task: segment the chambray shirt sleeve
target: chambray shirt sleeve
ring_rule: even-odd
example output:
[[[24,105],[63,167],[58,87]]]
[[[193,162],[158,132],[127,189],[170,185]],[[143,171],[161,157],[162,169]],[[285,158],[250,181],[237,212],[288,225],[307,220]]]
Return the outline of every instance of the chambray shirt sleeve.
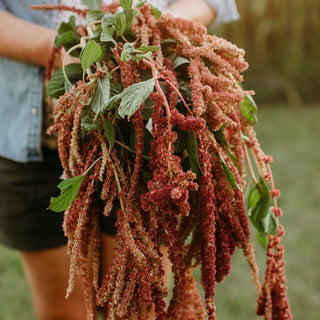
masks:
[[[6,9],[6,8],[5,4],[3,0],[0,0],[0,11],[5,11]]]
[[[233,21],[239,19],[239,15],[235,1],[236,0],[205,0],[213,9],[216,13],[216,17],[214,21],[208,28],[210,30],[215,27],[221,24]]]

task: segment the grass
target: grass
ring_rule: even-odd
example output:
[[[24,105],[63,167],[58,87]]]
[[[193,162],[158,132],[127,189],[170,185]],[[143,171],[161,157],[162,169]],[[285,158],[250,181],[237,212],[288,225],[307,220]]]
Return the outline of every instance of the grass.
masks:
[[[261,106],[259,112],[259,120],[256,129],[262,147],[267,154],[273,155],[274,159],[272,166],[276,184],[282,193],[279,203],[285,213],[281,221],[287,232],[284,241],[286,252],[286,268],[289,288],[288,293],[294,318],[301,319],[315,320],[319,319],[320,302],[320,274],[319,270],[320,262],[320,242],[318,236],[320,232],[319,214],[320,202],[320,146],[319,142],[320,130],[320,108],[313,107],[297,108],[292,109],[286,106],[278,105],[274,106]],[[255,306],[256,294],[246,262],[239,250],[232,259],[232,270],[230,275],[222,284],[218,284],[216,292],[216,298],[218,318],[225,320],[248,320],[261,319],[255,315]],[[19,255],[15,252],[0,246],[0,320],[18,319],[23,320],[31,320],[35,318],[29,293],[19,260]],[[262,273],[264,261],[264,249],[257,245],[256,250]]]

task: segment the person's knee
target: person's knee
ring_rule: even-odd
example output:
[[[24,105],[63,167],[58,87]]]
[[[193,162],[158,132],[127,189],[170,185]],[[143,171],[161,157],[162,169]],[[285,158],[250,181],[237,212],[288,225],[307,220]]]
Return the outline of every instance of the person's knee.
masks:
[[[54,310],[44,310],[38,313],[37,315],[37,319],[40,320],[84,320],[88,319],[86,315],[83,311],[76,308],[69,309],[61,308],[58,307]]]

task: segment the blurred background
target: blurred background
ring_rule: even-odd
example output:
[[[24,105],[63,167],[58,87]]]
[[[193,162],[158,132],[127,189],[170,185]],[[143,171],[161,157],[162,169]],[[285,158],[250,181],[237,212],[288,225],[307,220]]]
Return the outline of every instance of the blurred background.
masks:
[[[278,203],[285,213],[281,220],[286,232],[283,242],[286,250],[286,270],[288,281],[288,293],[294,319],[319,320],[320,298],[320,168],[320,0],[238,0],[238,4],[241,20],[219,28],[214,32],[246,50],[246,58],[251,67],[244,73],[245,79],[244,88],[256,90],[255,98],[259,109],[256,131],[263,150],[274,157],[273,169],[276,186],[282,192]],[[216,297],[218,319],[225,320],[248,320],[261,319],[255,315],[256,295],[247,263],[239,250],[233,257],[231,274],[225,281],[217,286]],[[19,260],[18,253],[0,246],[0,320],[31,320],[35,319],[27,286]],[[256,243],[254,229],[252,235],[255,245],[262,277],[264,272],[265,250]]]
[[[217,33],[246,50],[246,58],[250,65],[250,69],[245,73],[246,87],[254,89],[257,93],[256,98],[257,102],[285,102],[293,106],[298,106],[302,103],[313,103],[320,100],[320,0],[237,0],[238,8],[241,16],[240,20],[216,30]]]

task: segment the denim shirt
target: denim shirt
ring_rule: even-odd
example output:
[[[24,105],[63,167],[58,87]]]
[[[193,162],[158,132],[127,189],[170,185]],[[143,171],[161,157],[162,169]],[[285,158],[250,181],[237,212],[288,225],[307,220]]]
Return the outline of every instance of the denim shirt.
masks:
[[[41,148],[42,112],[43,78],[43,68],[36,66],[7,59],[0,57],[0,156],[5,157],[20,162],[38,161],[42,159]],[[5,10],[24,20],[51,28],[53,25],[55,12],[49,11],[38,11],[30,9],[28,5],[35,4],[41,4],[48,3],[48,1],[34,0],[0,0],[0,10]],[[58,0],[55,0],[50,2],[56,4]]]
[[[20,162],[42,161],[41,144],[42,116],[43,88],[44,69],[40,67],[11,60],[0,57],[0,156]],[[20,18],[46,27],[53,28],[55,21],[55,11],[39,11],[30,9],[28,5],[35,4],[57,4],[59,0],[0,0],[0,10],[4,10],[9,12]],[[231,21],[238,18],[238,12],[234,0],[206,0],[213,8],[216,12],[216,19],[213,26],[222,23]]]

